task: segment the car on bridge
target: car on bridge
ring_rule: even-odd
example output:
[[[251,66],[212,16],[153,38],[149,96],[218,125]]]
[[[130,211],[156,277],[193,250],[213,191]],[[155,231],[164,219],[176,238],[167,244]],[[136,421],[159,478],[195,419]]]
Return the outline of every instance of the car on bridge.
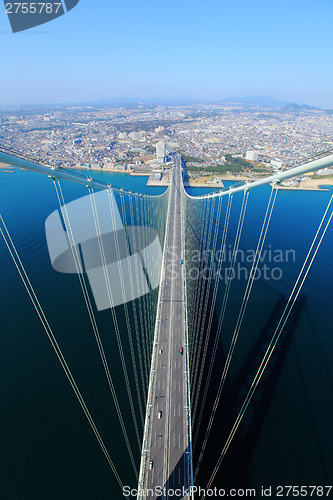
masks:
[[[182,355],[183,355],[183,347],[180,347],[179,350],[179,354]]]
[[[162,411],[159,411],[158,414],[158,419],[161,419],[162,417]]]
[[[149,470],[151,471],[153,468],[153,461],[150,461],[149,464]]]
[[[183,263],[183,259],[180,259],[180,265],[184,264]]]

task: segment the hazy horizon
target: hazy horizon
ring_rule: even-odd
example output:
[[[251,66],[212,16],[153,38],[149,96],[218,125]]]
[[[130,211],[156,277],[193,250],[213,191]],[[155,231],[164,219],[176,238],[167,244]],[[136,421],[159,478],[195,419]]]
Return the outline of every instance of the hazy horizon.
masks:
[[[164,95],[169,99],[216,100],[231,96],[269,96],[285,102],[292,102],[324,108],[333,108],[333,94],[332,90],[333,68],[328,63],[331,59],[331,20],[333,16],[333,4],[327,0],[302,2],[281,0],[278,5],[267,4],[264,0],[255,0],[249,3],[245,0],[232,4],[224,1],[209,0],[203,6],[202,2],[185,0],[181,3],[171,0],[167,6],[148,0],[142,5],[130,0],[124,4],[103,0],[92,5],[88,0],[80,0],[75,9],[40,27],[12,34],[3,3],[0,4],[0,38],[3,48],[2,59],[3,75],[0,85],[0,104],[5,105],[75,103],[89,102],[111,97],[118,98],[125,96],[141,99]]]
[[[223,97],[214,99],[179,97],[159,96],[161,97],[151,96],[146,97],[128,96],[116,96],[114,97],[103,97],[99,99],[83,101],[35,102],[27,102],[5,103],[0,102],[0,106],[4,108],[19,107],[50,107],[57,106],[61,107],[74,106],[94,106],[111,104],[115,105],[119,100],[119,106],[125,103],[141,104],[153,105],[180,106],[205,104],[209,105],[217,104],[239,104],[264,107],[283,107],[291,105],[302,106],[306,106],[325,110],[332,109],[325,107],[317,106],[312,103],[304,102],[297,102],[289,100],[283,101],[274,97],[266,96],[243,96]]]

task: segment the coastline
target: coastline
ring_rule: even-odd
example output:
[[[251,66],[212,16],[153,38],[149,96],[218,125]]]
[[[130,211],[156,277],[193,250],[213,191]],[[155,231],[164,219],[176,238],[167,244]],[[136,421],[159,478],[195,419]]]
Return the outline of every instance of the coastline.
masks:
[[[279,189],[286,190],[290,190],[313,191],[328,191],[329,189],[322,186],[333,186],[333,178],[327,178],[323,177],[322,179],[310,179],[302,180],[299,184],[298,186],[282,186],[284,185],[279,186]]]
[[[333,179],[332,177],[328,178],[323,177],[325,178],[319,179],[308,179],[301,181],[299,188],[300,189],[309,189],[324,190],[328,190],[322,187],[323,186],[328,186],[333,185]]]
[[[101,169],[102,168],[90,168],[81,166],[64,169],[68,171],[72,170],[88,172],[116,173],[125,174],[132,176],[136,176],[149,177],[145,186],[156,187],[167,187],[169,184],[169,175],[164,175],[161,180],[154,179],[154,174],[148,171],[144,172],[140,171],[119,169],[110,167]],[[224,181],[241,182],[253,182],[257,179],[249,179],[249,177],[242,175],[236,176],[228,175],[214,176],[193,178],[189,177],[187,181],[183,182],[185,187],[200,188],[209,188],[224,189]],[[318,178],[307,178],[300,181],[298,185],[292,186],[279,185],[279,189],[293,191],[327,191],[330,189],[323,186],[333,186],[333,176],[328,177]],[[2,173],[14,173],[15,171],[11,165],[7,165],[0,163],[0,169]]]
[[[224,186],[224,185],[221,179],[220,182],[216,183],[212,182],[196,182],[190,179],[189,180],[184,182],[184,186],[186,187],[197,188],[218,188],[222,189]]]
[[[65,169],[66,170],[72,170],[70,169],[77,170],[90,171],[106,173],[110,172],[115,173],[119,173],[128,174],[134,176],[151,176],[150,172],[141,172],[130,170],[119,169],[110,167],[106,168],[90,168],[79,166],[81,167],[73,167]]]

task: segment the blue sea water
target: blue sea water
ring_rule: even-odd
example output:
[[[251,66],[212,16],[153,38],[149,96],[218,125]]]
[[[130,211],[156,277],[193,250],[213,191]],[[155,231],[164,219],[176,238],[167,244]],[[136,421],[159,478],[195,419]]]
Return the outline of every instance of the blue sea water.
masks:
[[[301,292],[294,316],[281,339],[276,358],[272,357],[267,369],[267,378],[262,381],[238,431],[237,438],[228,451],[215,484],[256,488],[258,492],[261,486],[331,484],[333,479],[332,426],[333,404],[332,400],[333,378],[333,332],[331,314],[333,303],[332,285],[333,271],[332,254],[333,232],[332,224],[328,230]],[[216,441],[211,446],[204,465],[200,481],[204,484],[215,464],[268,343],[281,312],[281,301],[288,297],[298,275],[333,191],[287,191],[281,190],[278,194],[264,248],[266,255],[264,262],[269,268],[266,278],[262,275],[254,284],[229,372],[229,397],[225,393],[221,403],[222,409],[217,416],[218,422],[212,432]],[[249,250],[255,250],[270,192],[270,187],[263,187],[250,193],[240,246],[241,253],[239,259],[242,270],[239,279],[232,282],[226,315],[223,323],[222,338],[224,353],[228,350],[245,290],[244,271],[252,265],[245,261]],[[235,202],[234,217],[231,217],[227,246],[232,250],[242,195]],[[217,311],[222,308],[223,286],[217,302]],[[216,371],[216,379],[221,376],[223,365],[221,358],[221,369]],[[225,427],[227,432],[221,432],[220,427]]]
[[[122,495],[111,471],[91,431],[62,371],[24,289],[2,240],[0,244],[1,296],[0,359],[0,498],[6,500],[121,499]],[[331,318],[333,307],[332,277],[333,226],[331,224],[302,290],[302,301],[279,362],[274,362],[276,380],[272,383],[266,382],[265,397],[258,399],[258,407],[251,406],[240,430],[237,452],[230,449],[230,456],[218,478],[218,486],[229,483],[232,487],[283,485],[320,485],[333,483],[333,433],[331,424],[333,415],[333,330]],[[6,223],[42,305],[110,452],[124,483],[135,486],[135,478],[121,437],[80,291],[77,277],[56,273],[51,267],[47,250],[44,225],[48,215],[59,207],[52,182],[42,175],[16,170],[15,174],[0,173],[0,211]],[[281,297],[286,297],[296,279],[331,194],[327,191],[281,191],[278,195],[265,246],[265,250],[280,249],[283,255],[290,249],[290,262],[269,262],[283,271],[280,279],[259,279],[255,283],[233,363],[230,369],[230,384],[237,386],[242,367],[255,347],[260,355],[263,345],[255,343],[269,323],[277,320],[272,314]],[[263,187],[250,194],[240,247],[244,252],[255,247],[269,194],[269,187]],[[119,363],[112,354],[116,349],[109,316],[102,314],[99,319],[106,348],[110,355],[121,402],[125,404],[125,391]],[[224,326],[223,347],[227,349],[242,296],[244,282],[240,280],[232,284],[232,292]],[[101,180],[111,179],[111,183],[135,191],[158,194],[164,190],[146,187],[146,178],[117,174],[95,174]],[[64,200],[69,201],[86,194],[86,188],[63,182]],[[241,196],[236,196],[234,203],[227,246],[232,247]],[[202,477],[208,477],[211,470],[208,459]],[[135,440],[130,418],[128,422],[130,437]],[[192,189],[190,194],[203,194],[205,189]],[[222,440],[214,443],[216,450],[222,449]],[[244,397],[244,386],[239,389],[240,398]],[[244,376],[246,380],[252,376],[250,369]],[[141,451],[137,448],[135,454],[137,461]]]

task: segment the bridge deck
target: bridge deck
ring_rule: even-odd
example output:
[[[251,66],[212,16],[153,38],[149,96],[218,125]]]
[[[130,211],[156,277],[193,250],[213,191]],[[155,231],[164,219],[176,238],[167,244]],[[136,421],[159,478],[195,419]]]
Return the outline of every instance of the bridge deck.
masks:
[[[179,263],[184,257],[184,242],[182,212],[182,191],[181,160],[180,155],[174,155],[174,165],[171,185],[166,238],[158,314],[156,326],[154,351],[151,374],[150,391],[146,417],[145,440],[140,475],[140,487],[143,491],[137,498],[168,498],[167,494],[158,495],[158,489],[187,491],[191,483],[192,469],[189,417],[189,403],[187,337],[185,315],[185,276],[184,265]],[[190,498],[182,493],[172,498]],[[182,347],[183,355],[178,352]]]

